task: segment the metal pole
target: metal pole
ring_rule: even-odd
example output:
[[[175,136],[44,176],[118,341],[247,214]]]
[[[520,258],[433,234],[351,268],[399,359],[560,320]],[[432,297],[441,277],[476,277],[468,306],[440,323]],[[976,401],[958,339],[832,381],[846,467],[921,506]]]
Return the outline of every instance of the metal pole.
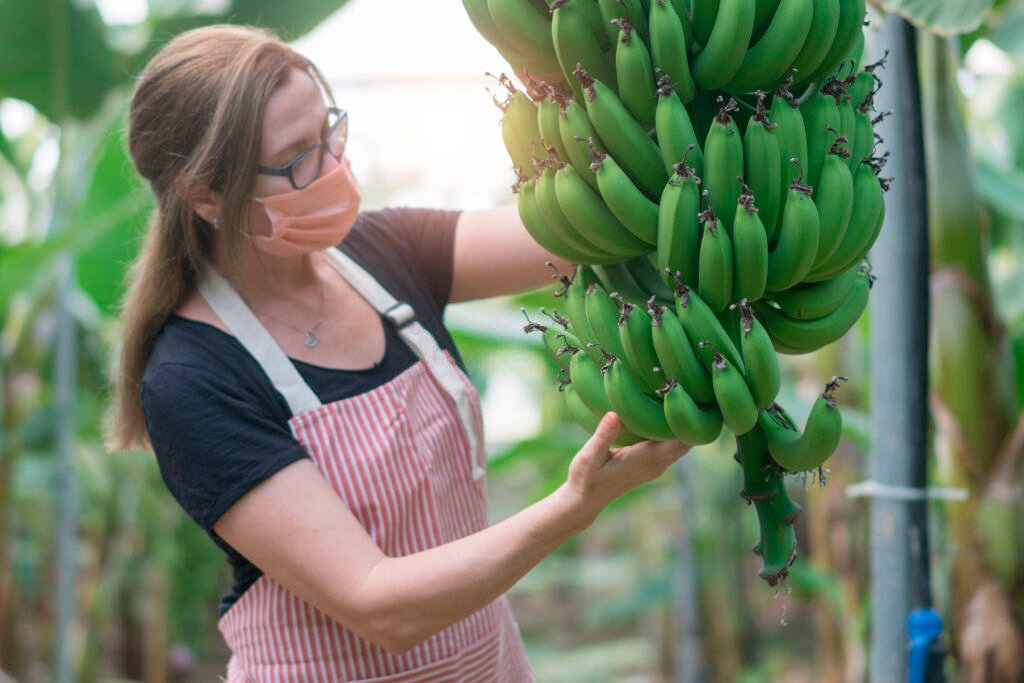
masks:
[[[75,405],[77,377],[77,347],[71,301],[74,285],[74,253],[69,251],[56,260],[56,293],[55,308],[57,321],[53,369],[55,390],[56,458],[55,492],[57,504],[56,565],[56,619],[54,639],[54,680],[58,683],[69,683],[75,679],[72,639],[75,616],[75,588],[78,551],[77,534],[77,506],[73,467],[73,457],[76,434]],[[61,0],[51,0],[50,5],[50,38],[52,45],[52,73],[53,121],[60,126],[59,158],[55,182],[54,202],[49,232],[72,229],[68,226],[71,180],[71,120],[67,113],[69,76],[68,45],[69,36],[65,3]]]
[[[701,629],[699,614],[699,594],[694,539],[694,520],[684,511],[697,509],[694,503],[694,488],[692,479],[697,464],[692,453],[682,458],[673,468],[677,483],[679,506],[684,512],[677,526],[675,570],[672,577],[674,619],[676,630],[674,659],[675,663],[674,683],[701,683],[705,678],[702,654]]]
[[[877,110],[894,112],[879,129],[886,142],[878,148],[892,153],[884,174],[896,178],[886,198],[885,224],[870,256],[877,279],[871,299],[871,419],[873,440],[868,470],[870,479],[882,484],[915,488],[926,487],[929,296],[929,248],[923,142],[914,27],[893,12],[889,14],[879,35],[880,45],[890,50],[887,67],[882,74],[885,84],[876,97]],[[913,609],[931,607],[926,500],[912,501],[877,496],[871,498],[870,548],[871,552],[871,680],[876,683],[894,683],[908,679],[908,616]]]

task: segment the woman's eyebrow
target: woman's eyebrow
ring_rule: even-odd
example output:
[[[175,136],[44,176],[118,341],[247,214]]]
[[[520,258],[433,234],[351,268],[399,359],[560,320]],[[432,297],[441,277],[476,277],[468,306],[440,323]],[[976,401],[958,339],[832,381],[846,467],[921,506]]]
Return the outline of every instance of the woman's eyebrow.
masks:
[[[306,146],[307,139],[304,135],[286,145],[270,156],[270,160],[278,160],[286,153],[294,151],[300,151],[306,149],[311,146],[316,144],[316,140]],[[327,113],[325,109],[321,124],[318,132],[318,136],[322,136],[326,130],[327,124]]]

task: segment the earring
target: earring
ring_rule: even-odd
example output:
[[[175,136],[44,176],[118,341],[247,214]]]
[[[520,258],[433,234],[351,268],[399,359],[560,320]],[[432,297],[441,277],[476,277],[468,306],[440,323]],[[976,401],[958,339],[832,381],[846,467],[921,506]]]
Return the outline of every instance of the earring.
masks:
[[[215,229],[219,229],[219,217],[215,217],[213,223],[213,225]]]

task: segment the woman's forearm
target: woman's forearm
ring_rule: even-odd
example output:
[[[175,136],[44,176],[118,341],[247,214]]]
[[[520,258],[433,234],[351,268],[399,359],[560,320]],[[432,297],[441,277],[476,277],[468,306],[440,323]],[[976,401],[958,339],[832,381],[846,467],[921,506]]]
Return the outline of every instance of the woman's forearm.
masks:
[[[366,613],[372,615],[374,631],[388,634],[394,649],[407,649],[481,609],[504,593],[531,569],[566,541],[582,531],[593,521],[593,517],[572,500],[564,485],[554,493],[499,523],[450,543],[407,556],[382,559],[365,578],[363,595],[367,598]]]

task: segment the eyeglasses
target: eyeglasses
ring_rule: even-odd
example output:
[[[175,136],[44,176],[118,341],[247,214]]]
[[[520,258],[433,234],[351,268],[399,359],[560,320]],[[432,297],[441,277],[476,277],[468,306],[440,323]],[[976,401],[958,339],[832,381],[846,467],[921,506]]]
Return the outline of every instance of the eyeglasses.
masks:
[[[328,109],[326,122],[327,130],[320,143],[302,152],[287,164],[280,166],[258,166],[258,172],[261,174],[287,177],[294,189],[299,190],[305,188],[318,178],[322,167],[325,150],[338,161],[344,153],[348,129],[347,112],[342,108],[332,107]]]

